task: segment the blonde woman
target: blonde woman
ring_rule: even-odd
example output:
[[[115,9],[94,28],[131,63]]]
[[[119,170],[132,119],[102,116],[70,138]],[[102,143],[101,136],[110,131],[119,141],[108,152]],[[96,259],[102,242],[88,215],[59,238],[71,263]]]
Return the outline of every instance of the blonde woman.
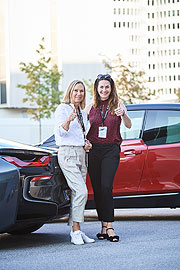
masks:
[[[58,161],[61,168],[67,181],[68,185],[71,190],[71,201],[70,214],[68,224],[73,227],[70,233],[72,243],[78,245],[86,243],[91,243],[96,240],[90,238],[84,233],[80,230],[80,223],[84,221],[84,211],[87,200],[87,194],[86,179],[87,169],[85,159],[85,151],[89,150],[92,146],[85,138],[86,131],[87,127],[87,118],[86,114],[83,110],[85,106],[85,100],[86,96],[85,87],[82,81],[76,80],[72,81],[67,89],[61,104],[57,108],[55,114],[55,136],[56,144],[60,146],[58,153]]]

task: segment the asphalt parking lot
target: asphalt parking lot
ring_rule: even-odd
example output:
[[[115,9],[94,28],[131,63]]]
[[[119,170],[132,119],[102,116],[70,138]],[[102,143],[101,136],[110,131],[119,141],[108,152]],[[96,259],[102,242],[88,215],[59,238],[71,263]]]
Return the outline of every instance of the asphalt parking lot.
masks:
[[[85,222],[81,227],[82,231],[86,232],[90,237],[95,239],[95,243],[78,246],[71,244],[69,235],[70,229],[67,225],[67,218],[62,219],[55,223],[46,224],[34,233],[20,236],[11,235],[5,234],[0,236],[0,264],[1,270],[25,270],[30,268],[32,270],[52,270],[70,270],[85,270],[97,270],[102,269],[107,270],[111,269],[116,270],[150,270],[154,269],[163,270],[179,270],[180,248],[179,250],[180,236],[179,225],[180,213],[179,209],[128,209],[124,210],[115,210],[115,220],[114,227],[116,232],[120,237],[119,243],[112,243],[106,240],[101,241],[96,238],[96,233],[100,231],[101,226],[97,219],[96,210],[85,211]]]

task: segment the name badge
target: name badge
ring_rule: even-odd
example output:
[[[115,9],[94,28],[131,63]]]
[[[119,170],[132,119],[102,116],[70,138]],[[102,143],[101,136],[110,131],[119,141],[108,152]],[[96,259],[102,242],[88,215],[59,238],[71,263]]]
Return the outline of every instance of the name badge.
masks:
[[[106,138],[107,136],[107,127],[105,126],[101,127],[99,127],[99,131],[98,136],[100,138]]]

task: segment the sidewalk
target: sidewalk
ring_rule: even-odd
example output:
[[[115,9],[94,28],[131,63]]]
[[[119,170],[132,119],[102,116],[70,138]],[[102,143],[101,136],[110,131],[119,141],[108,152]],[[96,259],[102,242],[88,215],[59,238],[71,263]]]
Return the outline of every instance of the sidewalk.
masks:
[[[115,209],[115,221],[135,220],[180,220],[180,208],[175,209],[163,208],[153,209],[155,208],[146,208],[142,209]],[[96,210],[85,210],[85,221],[87,222],[98,221]],[[69,217],[65,217],[59,219],[55,221],[51,221],[50,223],[63,222],[67,222],[68,218]]]
[[[163,208],[153,209],[155,208],[145,208],[143,209],[115,209],[115,220],[147,220],[149,219],[154,220],[152,219],[158,220],[156,219],[180,220],[180,208],[175,209]],[[85,221],[90,221],[97,220],[97,215],[95,210],[86,210],[85,213]]]

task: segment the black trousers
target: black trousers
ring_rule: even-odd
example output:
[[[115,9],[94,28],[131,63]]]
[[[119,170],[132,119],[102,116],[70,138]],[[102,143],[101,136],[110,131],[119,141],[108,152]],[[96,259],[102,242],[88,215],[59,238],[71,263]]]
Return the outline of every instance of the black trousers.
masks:
[[[114,222],[114,208],[112,192],[113,184],[114,177],[120,161],[120,147],[116,144],[93,144],[93,146],[89,153],[88,168],[88,172],[90,176],[91,181],[94,193],[94,197],[96,205],[97,214],[100,221],[110,222]]]

